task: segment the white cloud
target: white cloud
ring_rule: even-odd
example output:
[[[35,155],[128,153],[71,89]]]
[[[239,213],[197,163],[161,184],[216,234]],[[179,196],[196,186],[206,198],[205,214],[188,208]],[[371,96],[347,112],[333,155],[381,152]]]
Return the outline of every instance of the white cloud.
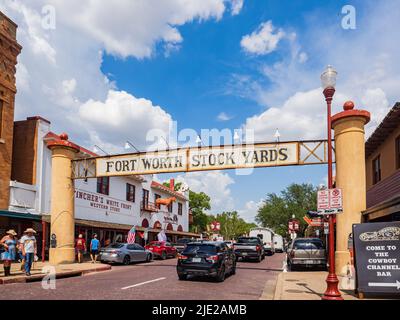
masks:
[[[161,107],[153,106],[150,100],[143,99],[118,91],[114,83],[107,78],[101,71],[103,51],[118,57],[149,58],[157,54],[156,48],[161,48],[166,56],[174,53],[183,44],[183,38],[178,28],[186,23],[201,22],[212,19],[217,21],[221,19],[231,0],[206,0],[200,1],[178,0],[161,1],[149,0],[136,0],[83,1],[39,0],[29,2],[18,0],[5,0],[0,3],[0,10],[7,15],[18,24],[17,40],[23,47],[19,60],[17,79],[18,89],[15,118],[20,119],[34,114],[43,116],[52,121],[52,130],[56,132],[68,131],[71,139],[88,147],[95,141],[99,144],[114,150],[116,142],[129,137],[139,145],[145,142],[140,130],[146,130],[152,126],[160,126],[164,131],[166,121],[171,117]],[[112,99],[123,99],[125,106],[122,111],[125,118],[119,118],[124,124],[119,127],[108,123],[98,127],[94,123],[102,123],[101,115],[95,110],[95,106],[111,115],[111,119],[116,119],[115,111],[106,109],[109,105],[118,110]],[[42,27],[42,9],[44,5],[54,6],[56,14],[55,29],[46,29]],[[128,113],[130,108],[149,110],[133,117]],[[137,127],[128,131],[125,119],[131,120]],[[88,110],[97,116],[91,119]]]
[[[255,223],[255,218],[258,212],[259,207],[263,204],[263,200],[262,199],[257,202],[252,200],[247,202],[246,203],[243,209],[238,210],[238,212],[239,216],[249,223]]]
[[[218,114],[217,119],[217,120],[222,121],[228,121],[232,119],[233,117],[229,115],[224,112],[222,112]]]
[[[264,55],[272,52],[276,49],[279,42],[285,35],[285,32],[281,29],[275,30],[275,28],[272,24],[272,21],[266,21],[268,22],[261,23],[259,27],[249,35],[243,36],[240,43],[242,48],[247,52],[252,54],[259,55]]]
[[[177,181],[183,181],[189,185],[191,190],[197,192],[203,192],[210,196],[211,200],[211,210],[210,212],[215,214],[220,213],[224,211],[230,211],[234,209],[234,201],[229,186],[235,182],[226,172],[218,171],[210,171],[208,172],[192,172],[177,176]]]
[[[231,13],[232,15],[236,15],[239,14],[242,9],[244,0],[232,0],[231,3]]]
[[[127,139],[131,140],[137,147],[142,149],[149,145],[145,140],[147,132],[151,130],[156,129],[166,133],[162,136],[167,136],[170,124],[172,120],[171,116],[163,110],[160,106],[156,106],[149,100],[141,98],[137,98],[127,92],[121,91],[110,90],[105,101],[89,100],[79,107],[79,117],[82,123],[92,132],[97,132],[96,136],[91,135],[91,139],[96,138],[97,140],[106,142],[122,147]]]

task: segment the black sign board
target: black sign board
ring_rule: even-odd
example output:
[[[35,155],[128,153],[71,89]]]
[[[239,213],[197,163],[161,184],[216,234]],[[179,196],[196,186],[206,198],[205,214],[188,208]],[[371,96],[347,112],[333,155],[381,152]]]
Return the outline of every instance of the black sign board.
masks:
[[[356,285],[358,292],[367,293],[391,293],[400,294],[400,222],[384,222],[380,223],[371,223],[353,224],[354,253],[356,273]]]

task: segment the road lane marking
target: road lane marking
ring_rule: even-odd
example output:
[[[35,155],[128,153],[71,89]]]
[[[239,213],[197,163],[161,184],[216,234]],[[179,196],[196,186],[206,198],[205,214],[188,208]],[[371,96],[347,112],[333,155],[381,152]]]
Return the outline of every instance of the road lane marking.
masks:
[[[159,281],[167,279],[164,277],[160,277],[162,278],[159,278],[143,282],[121,288],[121,290],[125,290],[131,288],[140,286],[146,284]]]

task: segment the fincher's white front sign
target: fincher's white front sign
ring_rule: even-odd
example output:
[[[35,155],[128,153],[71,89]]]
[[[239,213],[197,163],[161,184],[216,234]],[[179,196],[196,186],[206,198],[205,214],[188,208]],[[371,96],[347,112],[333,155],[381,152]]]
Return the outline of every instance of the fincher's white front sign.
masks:
[[[171,150],[105,157],[100,157],[96,159],[96,176],[116,176],[142,174],[211,170],[231,169],[261,167],[276,166],[295,165],[299,163],[299,146],[297,142],[290,142],[286,143],[278,143],[246,145],[221,146],[192,148],[186,148]]]

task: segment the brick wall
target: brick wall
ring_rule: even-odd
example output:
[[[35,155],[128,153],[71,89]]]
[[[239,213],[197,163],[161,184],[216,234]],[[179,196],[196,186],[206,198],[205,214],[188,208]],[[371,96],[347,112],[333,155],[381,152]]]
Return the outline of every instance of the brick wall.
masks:
[[[9,184],[11,176],[12,147],[13,139],[14,105],[16,91],[15,80],[17,57],[21,50],[21,48],[16,41],[16,32],[17,26],[0,11],[0,97],[2,106],[1,110],[2,114],[1,118],[0,141],[0,209],[8,209],[9,201]]]

